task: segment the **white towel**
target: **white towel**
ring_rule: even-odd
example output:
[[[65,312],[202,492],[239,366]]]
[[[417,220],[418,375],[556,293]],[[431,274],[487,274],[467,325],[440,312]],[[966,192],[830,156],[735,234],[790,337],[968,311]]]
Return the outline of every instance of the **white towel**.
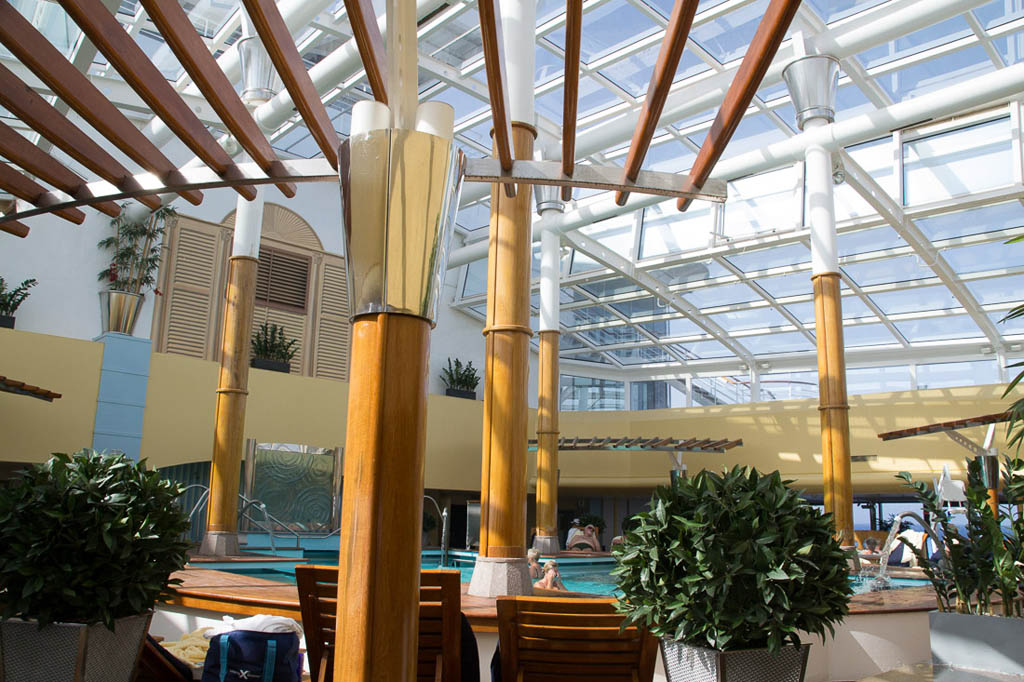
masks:
[[[229,616],[223,616],[223,624],[204,631],[204,636],[209,639],[234,630],[242,630],[275,633],[295,632],[299,637],[303,637],[303,630],[301,625],[293,619],[265,614],[260,614],[251,617],[237,620]]]

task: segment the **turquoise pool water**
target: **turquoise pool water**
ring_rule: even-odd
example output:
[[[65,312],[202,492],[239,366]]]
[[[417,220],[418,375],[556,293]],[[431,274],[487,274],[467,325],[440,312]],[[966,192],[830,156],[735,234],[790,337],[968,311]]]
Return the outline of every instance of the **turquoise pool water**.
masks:
[[[559,569],[566,587],[569,591],[600,595],[614,596],[617,592],[614,577],[609,574],[614,566],[614,560],[607,558],[564,558],[559,560]],[[294,583],[294,564],[261,564],[258,560],[243,566],[228,564],[204,565],[204,567],[286,583]],[[449,568],[457,568],[460,572],[462,582],[470,582],[476,554],[468,552],[452,552],[449,558]],[[337,564],[337,552],[318,551],[314,552],[307,551],[303,557],[296,557],[296,563]],[[925,586],[929,584],[927,580],[894,578],[890,580],[890,589]],[[435,551],[425,551],[421,563],[422,568],[438,568],[440,564],[440,553]],[[871,591],[870,581],[862,578],[851,578],[855,595]]]

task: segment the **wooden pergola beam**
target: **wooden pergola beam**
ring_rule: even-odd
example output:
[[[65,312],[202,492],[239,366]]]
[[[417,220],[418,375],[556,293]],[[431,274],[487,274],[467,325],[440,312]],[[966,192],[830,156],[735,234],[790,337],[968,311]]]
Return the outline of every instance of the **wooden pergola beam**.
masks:
[[[303,120],[324,156],[333,168],[337,169],[340,140],[299,54],[290,32],[273,0],[241,0],[275,67]]]
[[[482,41],[490,102],[492,114],[494,147],[503,171],[511,171],[514,158],[512,150],[512,134],[508,93],[504,83],[505,72],[503,39],[498,0],[479,0],[478,5]],[[506,196],[515,197],[515,185],[505,184]],[[532,125],[532,121],[526,122]]]
[[[20,238],[25,238],[29,234],[30,228],[16,221],[10,221],[0,225],[0,231],[16,236]]]
[[[83,199],[91,196],[86,181],[40,149],[26,138],[4,123],[0,122],[0,154],[14,164],[40,179],[75,198]],[[120,216],[121,207],[113,202],[100,202],[92,205],[98,210],[112,217]]]
[[[709,176],[742,119],[778,49],[802,0],[772,0],[761,21],[741,64],[689,173],[689,183],[696,187],[702,186]],[[693,199],[681,198],[677,202],[677,208],[681,211],[686,211]]]
[[[385,52],[384,41],[379,28],[371,0],[345,0],[346,10],[370,87],[376,101],[388,104],[386,80],[386,71],[383,59]]]
[[[158,176],[165,185],[182,185],[187,184],[175,165],[81,72],[70,62],[26,19],[9,3],[0,1],[0,42],[26,67],[99,133],[145,170]],[[194,205],[199,205],[203,199],[201,191],[183,190],[177,194]]]
[[[637,125],[634,132],[624,168],[624,178],[631,182],[636,179],[656,130],[670,89],[678,68],[698,5],[698,0],[676,0],[666,30]],[[621,206],[625,204],[629,195],[627,191],[617,191],[615,197],[616,203]]]
[[[43,198],[50,196],[47,189],[30,178],[21,173],[6,163],[0,163],[0,188],[10,193],[16,197],[41,208],[46,208],[46,203]],[[84,212],[76,208],[61,208],[53,211],[55,215],[75,224],[82,224],[86,217]]]
[[[218,64],[197,32],[179,3],[156,0],[141,0],[142,5],[174,54],[218,116],[239,143],[268,176],[273,177],[280,168],[280,163],[269,142],[236,92],[232,84]],[[294,183],[283,182],[276,185],[286,197],[294,198],[296,190]]]
[[[977,426],[1010,421],[1010,412],[1002,412],[974,417],[931,424],[877,434],[878,438],[885,441],[914,436],[952,431]]]
[[[564,81],[562,135],[562,171],[565,176],[572,177],[575,163],[575,145],[580,63],[582,12],[582,0],[567,0],[566,7]],[[563,201],[570,201],[572,197],[572,186],[562,187],[561,196]]]
[[[73,124],[62,114],[0,63],[0,104],[13,113],[23,122],[84,166],[123,191],[134,192],[143,189],[131,172],[122,165],[80,129]],[[151,194],[138,197],[141,203],[154,211],[162,205],[159,197]]]
[[[234,164],[209,131],[135,41],[124,29],[113,14],[106,8],[101,0],[59,0],[60,4],[85,35],[107,59],[131,88],[145,101],[148,106],[200,160],[220,175],[227,177],[235,174]],[[248,200],[256,198],[256,188],[244,185],[235,187],[236,191]]]

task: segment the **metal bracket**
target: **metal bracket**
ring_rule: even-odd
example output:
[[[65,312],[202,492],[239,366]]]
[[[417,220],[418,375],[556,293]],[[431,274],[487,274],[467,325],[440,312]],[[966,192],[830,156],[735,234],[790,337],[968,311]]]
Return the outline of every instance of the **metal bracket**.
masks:
[[[988,451],[955,431],[944,431],[943,433],[956,443],[964,448],[976,456],[984,456],[988,454]]]

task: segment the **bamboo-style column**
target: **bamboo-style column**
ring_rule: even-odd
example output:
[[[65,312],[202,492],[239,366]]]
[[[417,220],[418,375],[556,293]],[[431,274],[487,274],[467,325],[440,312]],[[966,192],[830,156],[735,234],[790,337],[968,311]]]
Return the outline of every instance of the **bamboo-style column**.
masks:
[[[559,402],[559,353],[560,337],[559,314],[560,276],[560,239],[556,232],[544,229],[541,238],[539,379],[538,383],[536,517],[534,548],[546,555],[560,552],[557,524],[558,476]],[[541,230],[546,214],[560,215],[564,208],[557,187],[539,186],[534,189],[537,196],[537,208],[541,218]]]
[[[461,178],[462,157],[452,144],[454,112],[446,103],[426,103],[415,109],[415,43],[408,49],[394,51],[388,59],[412,57],[389,77],[394,108],[413,107],[413,111],[392,112],[381,102],[362,101],[353,107],[352,134],[339,151],[347,261],[354,312],[342,504],[334,679],[355,682],[416,679],[419,587],[429,335],[435,316]],[[415,36],[415,14],[394,21],[406,36]],[[396,94],[404,82],[414,95],[410,103]],[[394,4],[389,5],[389,23],[395,18]]]
[[[487,313],[485,327],[485,381],[481,492],[480,547],[468,593],[486,597],[533,593],[525,556],[527,535],[526,522],[527,481],[526,468],[528,415],[527,398],[531,331],[529,325],[529,282],[531,266],[531,186],[519,184],[513,198],[498,184],[492,185],[489,237]],[[488,60],[492,67],[503,57],[508,73],[508,110],[511,120],[512,156],[516,159],[532,159],[536,131],[531,124],[534,118],[534,51],[520,48],[535,41],[535,0],[500,0],[501,30],[507,50],[502,54],[497,47],[502,41],[487,41],[491,48]],[[499,159],[503,151],[498,134],[494,136],[494,154]]]
[[[812,273],[815,313],[819,384],[819,405],[822,452],[824,498],[826,511],[833,513],[837,539],[845,546],[854,545],[849,423],[839,274],[834,211],[832,155],[822,145],[809,145],[805,151],[805,183],[807,195],[808,219],[811,231]],[[834,122],[834,105],[838,76],[838,61],[827,55],[802,56],[789,64],[783,74],[797,110],[797,123],[801,130],[811,130]],[[804,47],[798,39],[796,49]]]
[[[264,203],[265,189],[259,187],[255,201],[249,202],[240,197],[237,204],[232,253],[229,262],[226,297],[221,334],[220,372],[218,382],[206,533],[200,550],[202,554],[217,556],[237,555],[239,551],[237,532],[238,496],[243,444],[250,350],[250,338],[254,311],[259,249]]]

